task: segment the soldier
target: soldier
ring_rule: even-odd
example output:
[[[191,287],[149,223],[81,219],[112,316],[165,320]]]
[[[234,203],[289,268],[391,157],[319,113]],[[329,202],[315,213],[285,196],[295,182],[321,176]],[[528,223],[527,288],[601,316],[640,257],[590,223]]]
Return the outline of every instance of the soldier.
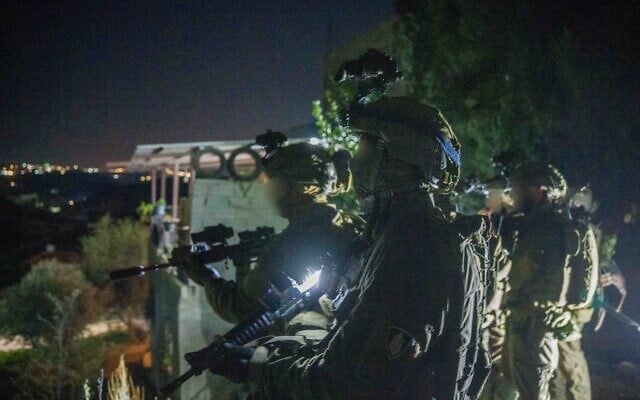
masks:
[[[516,388],[504,374],[505,369],[503,355],[503,350],[505,339],[507,314],[503,307],[503,299],[508,287],[508,276],[511,265],[509,257],[512,248],[512,227],[515,217],[509,213],[513,204],[509,195],[505,192],[507,184],[506,179],[501,176],[497,176],[485,182],[486,207],[480,212],[490,217],[495,236],[490,242],[491,268],[491,277],[487,286],[487,306],[485,310],[483,321],[483,339],[484,345],[490,353],[493,364],[492,369],[481,396],[482,400],[515,400],[519,397]]]
[[[506,296],[506,306],[510,313],[507,322],[507,329],[504,353],[507,375],[516,386],[521,397],[526,400],[549,399],[549,382],[558,362],[558,340],[566,339],[573,330],[572,311],[582,308],[591,301],[593,290],[585,290],[586,277],[571,267],[577,260],[591,251],[588,243],[584,244],[575,227],[561,211],[559,204],[566,194],[566,181],[556,168],[545,163],[528,162],[517,166],[510,177],[511,190],[516,210],[524,213],[524,219],[516,238],[514,251],[511,257],[512,265],[509,275],[510,290]]]
[[[551,400],[591,400],[591,390],[588,366],[581,344],[584,325],[592,319],[593,313],[593,304],[589,299],[585,299],[579,304],[570,305],[573,329],[566,338],[558,342],[559,354],[559,363],[550,384]],[[591,191],[587,188],[583,188],[572,197],[569,203],[570,216],[574,222],[574,229],[580,239],[579,253],[577,257],[572,257],[571,268],[571,274],[575,277],[570,280],[589,293],[594,293],[597,285],[598,257],[595,230],[590,221],[590,216],[595,210],[595,204],[593,200]]]
[[[339,320],[329,336],[315,348],[304,347],[290,351],[265,346],[256,348],[248,364],[231,355],[225,362],[212,367],[212,371],[238,380],[248,379],[263,397],[274,399],[399,399],[418,398],[463,399],[471,379],[468,374],[477,355],[479,315],[476,307],[479,293],[478,260],[468,247],[460,236],[433,205],[429,192],[450,192],[457,182],[460,160],[458,143],[449,125],[437,110],[403,97],[387,98],[352,108],[350,115],[351,129],[362,136],[353,165],[353,177],[356,190],[360,197],[373,197],[374,203],[365,234],[373,241],[357,285],[339,309],[348,308],[344,318]]]
[[[284,135],[269,131],[266,136],[282,135],[280,141],[267,147],[267,153],[263,160],[266,174],[269,178],[268,185],[270,195],[281,216],[288,220],[289,224],[259,255],[256,266],[252,269],[247,265],[237,266],[236,281],[224,280],[213,270],[205,266],[196,259],[192,259],[186,270],[191,279],[204,287],[208,301],[216,313],[229,322],[236,323],[251,315],[259,306],[259,301],[271,284],[281,291],[289,287],[291,278],[300,282],[314,269],[319,268],[323,258],[328,254],[339,257],[356,236],[355,228],[350,219],[327,203],[327,194],[335,192],[339,185],[349,185],[343,180],[337,183],[335,175],[345,176],[344,171],[334,171],[341,168],[349,168],[343,163],[335,163],[326,150],[320,146],[302,143],[283,146]],[[321,331],[327,328],[327,318],[319,312],[311,311],[300,316],[291,323],[303,329],[309,327],[321,335]],[[263,138],[268,141],[274,138]]]

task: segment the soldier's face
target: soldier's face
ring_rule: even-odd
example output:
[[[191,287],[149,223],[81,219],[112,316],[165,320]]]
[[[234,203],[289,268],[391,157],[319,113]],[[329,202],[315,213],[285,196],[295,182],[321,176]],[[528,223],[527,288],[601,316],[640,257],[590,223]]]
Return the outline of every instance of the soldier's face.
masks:
[[[269,197],[271,201],[277,208],[280,214],[284,217],[287,211],[286,210],[288,207],[286,200],[287,200],[289,191],[288,184],[284,178],[276,176],[271,178],[267,181],[267,189]]]
[[[502,210],[503,204],[503,190],[499,189],[494,189],[488,191],[486,202],[486,206],[490,211],[492,213],[498,213]]]
[[[289,179],[281,176],[271,177],[267,182],[267,189],[270,199],[277,209],[281,216],[288,219],[296,209],[304,206],[313,201],[313,196],[309,195],[305,193],[304,186]]]
[[[544,192],[540,188],[517,184],[518,185],[513,185],[510,192],[513,199],[514,209],[517,212],[527,213],[532,211],[540,204],[544,201]]]

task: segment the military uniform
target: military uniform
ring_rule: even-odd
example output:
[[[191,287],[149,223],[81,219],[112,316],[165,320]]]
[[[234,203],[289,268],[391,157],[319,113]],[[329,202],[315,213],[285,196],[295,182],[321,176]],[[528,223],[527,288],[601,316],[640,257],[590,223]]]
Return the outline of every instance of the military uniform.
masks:
[[[589,373],[587,362],[582,348],[581,339],[579,338],[568,341],[561,341],[558,343],[559,351],[559,359],[558,366],[550,383],[550,396],[552,400],[563,400],[567,399],[578,400],[591,400],[591,389]],[[577,329],[581,331],[583,327],[581,324]]]
[[[585,324],[591,320],[593,314],[592,301],[597,284],[598,258],[595,234],[592,228],[586,224],[577,224],[575,230],[579,238],[578,246],[569,263],[571,268],[567,302],[571,311],[574,330],[570,332],[567,338],[558,342],[559,352],[559,363],[550,384],[551,400],[591,400],[591,389],[589,372],[587,362],[581,345],[582,333]]]
[[[249,368],[249,379],[262,397],[270,399],[320,399],[425,398],[452,399],[458,377],[456,367],[458,354],[456,350],[465,350],[465,340],[460,337],[459,328],[462,304],[462,281],[467,278],[477,283],[477,276],[461,277],[460,238],[450,225],[424,202],[406,201],[393,207],[387,223],[381,224],[378,232],[374,234],[374,242],[371,253],[353,295],[355,299],[348,317],[333,330],[318,351],[304,348],[284,357],[278,352],[270,352],[267,347],[258,348]]]
[[[560,336],[557,329],[550,325],[545,309],[550,305],[561,308],[565,314],[575,314],[590,304],[597,280],[588,264],[595,248],[592,244],[593,235],[587,235],[585,240],[566,217],[553,210],[551,204],[536,210],[526,217],[516,243],[509,280],[511,287],[506,304],[511,313],[507,323],[506,348],[507,373],[524,399],[549,399],[549,382],[559,361],[559,340],[571,340],[571,334],[566,338]],[[565,330],[570,324],[560,328]]]
[[[485,317],[483,325],[483,339],[484,345],[489,351],[493,364],[489,377],[480,398],[484,400],[518,400],[518,394],[517,389],[504,373],[505,369],[503,353],[506,333],[507,313],[503,308],[503,299],[508,289],[508,276],[511,265],[507,251],[503,246],[502,236],[495,239],[492,254],[492,269],[494,276],[488,288],[488,304],[485,311]]]
[[[505,348],[506,374],[516,386],[524,400],[549,399],[549,381],[558,361],[558,347],[557,340],[552,331],[545,322],[545,313],[538,305],[562,302],[566,256],[565,245],[565,222],[562,216],[553,210],[550,204],[541,209],[537,209],[525,217],[522,229],[519,233],[512,258],[512,265],[509,277],[511,289],[507,294],[506,305],[510,313],[507,323],[507,328]]]

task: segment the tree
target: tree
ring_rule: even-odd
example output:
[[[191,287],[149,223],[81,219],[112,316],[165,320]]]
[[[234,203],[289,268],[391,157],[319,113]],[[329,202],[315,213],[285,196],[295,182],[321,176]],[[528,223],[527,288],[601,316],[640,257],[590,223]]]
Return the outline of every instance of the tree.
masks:
[[[492,175],[491,157],[500,151],[518,149],[534,158],[541,158],[549,134],[554,100],[545,89],[553,84],[553,64],[549,59],[551,44],[545,36],[532,27],[533,22],[517,12],[516,6],[503,4],[499,7],[493,7],[482,2],[469,1],[435,0],[427,2],[413,2],[412,13],[401,15],[397,37],[401,54],[399,58],[405,78],[409,83],[414,95],[421,101],[438,106],[449,120],[462,143],[464,155],[463,174]]]
[[[90,226],[91,233],[81,239],[83,259],[82,267],[88,280],[95,285],[103,286],[109,282],[109,272],[115,269],[128,266],[146,264],[148,256],[148,245],[149,235],[148,228],[142,224],[130,219],[118,220],[111,219],[109,216],[105,216]]]
[[[91,226],[91,234],[81,239],[83,258],[82,266],[88,281],[101,288],[102,297],[105,307],[124,322],[129,325],[134,317],[140,314],[148,293],[148,282],[144,279],[134,279],[114,282],[110,282],[107,274],[114,269],[146,264],[148,260],[149,232],[148,227],[139,222],[127,219],[123,220],[114,220],[106,216]]]
[[[40,371],[38,388],[29,388],[26,392],[35,397],[45,396],[57,399],[65,398],[66,390],[73,380],[71,372],[76,370],[70,361],[73,350],[73,344],[88,323],[97,318],[97,311],[95,307],[95,290],[86,280],[80,268],[76,265],[61,263],[55,260],[44,260],[32,268],[19,283],[5,290],[0,301],[0,330],[3,334],[12,336],[19,335],[29,341],[43,355],[37,361],[24,366],[25,376],[34,371]]]
[[[439,107],[452,124],[463,145],[463,173],[486,177],[492,173],[490,157],[503,150],[520,150],[530,158],[551,161],[566,175],[571,185],[577,187],[590,183],[602,202],[604,211],[621,210],[625,200],[638,199],[640,192],[639,185],[628,185],[640,167],[639,150],[640,102],[638,98],[640,60],[637,42],[631,39],[637,36],[638,3],[624,2],[581,2],[576,0],[552,3],[539,1],[397,0],[397,9],[401,13],[396,36],[403,73],[415,96],[422,101]]]
[[[70,343],[84,328],[87,323],[95,318],[94,298],[94,290],[87,282],[80,268],[74,265],[61,263],[54,260],[45,260],[33,267],[19,283],[5,290],[2,294],[0,306],[0,329],[3,334],[14,336],[19,334],[35,346],[43,344],[56,344],[64,346]]]

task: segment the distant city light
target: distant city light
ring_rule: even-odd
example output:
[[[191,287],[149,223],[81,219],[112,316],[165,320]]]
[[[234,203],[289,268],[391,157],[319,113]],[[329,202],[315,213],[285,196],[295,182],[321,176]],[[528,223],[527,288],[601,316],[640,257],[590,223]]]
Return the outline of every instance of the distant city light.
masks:
[[[10,187],[15,187],[16,186],[16,182],[12,181],[10,183]]]
[[[113,179],[119,179],[119,175],[117,174],[113,174]]]
[[[30,174],[39,175],[54,173],[57,173],[63,175],[70,171],[81,171],[85,173],[99,173],[101,169],[94,167],[82,168],[77,164],[68,165],[62,164],[52,164],[48,163],[38,164],[24,162],[22,163],[18,163],[0,164],[0,176],[13,176]],[[118,168],[110,172],[119,174],[127,172],[122,168]]]
[[[69,206],[73,206],[75,204],[73,200],[69,200],[68,202]]]

